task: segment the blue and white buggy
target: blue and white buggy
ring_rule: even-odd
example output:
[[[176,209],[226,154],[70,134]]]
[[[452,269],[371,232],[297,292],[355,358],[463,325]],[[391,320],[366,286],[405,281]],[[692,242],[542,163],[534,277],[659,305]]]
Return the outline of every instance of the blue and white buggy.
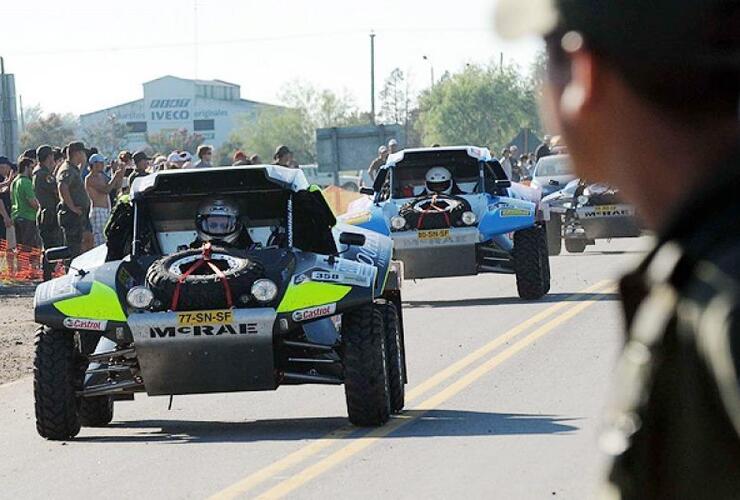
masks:
[[[538,299],[550,290],[550,270],[545,228],[536,220],[540,194],[538,190],[510,182],[498,161],[484,148],[466,147],[411,149],[391,155],[376,177],[373,188],[362,192],[372,196],[354,203],[341,219],[345,222],[391,236],[394,243],[394,259],[402,261],[404,277],[410,279],[475,275],[479,273],[515,274],[519,296],[525,299]]]

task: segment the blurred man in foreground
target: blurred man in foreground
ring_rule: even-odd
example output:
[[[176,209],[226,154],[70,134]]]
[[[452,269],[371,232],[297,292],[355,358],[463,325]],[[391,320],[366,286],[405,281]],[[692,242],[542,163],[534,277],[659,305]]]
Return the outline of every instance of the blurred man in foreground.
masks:
[[[629,333],[620,363],[602,446],[613,458],[611,472],[602,492],[603,498],[697,498],[728,499],[740,496],[740,224],[737,188],[740,178],[740,127],[737,120],[740,91],[740,3],[736,0],[603,0],[500,0],[496,20],[500,34],[510,37],[535,33],[545,37],[549,61],[544,100],[554,127],[562,132],[579,177],[618,185],[659,237],[657,245],[642,264],[620,283]]]

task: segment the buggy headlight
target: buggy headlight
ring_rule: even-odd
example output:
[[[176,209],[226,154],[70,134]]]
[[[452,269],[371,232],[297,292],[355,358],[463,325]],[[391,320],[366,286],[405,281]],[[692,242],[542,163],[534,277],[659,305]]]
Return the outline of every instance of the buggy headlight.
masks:
[[[264,303],[272,301],[277,295],[278,291],[278,287],[272,280],[266,279],[259,279],[254,282],[251,289],[251,293],[257,301]]]
[[[135,286],[128,291],[126,298],[129,305],[134,308],[139,309],[145,309],[149,307],[154,300],[154,295],[150,289],[143,286]]]
[[[578,196],[577,200],[579,205],[586,205],[589,201],[589,197],[584,195],[580,195],[582,196]]]
[[[477,221],[477,217],[475,213],[471,211],[467,211],[463,213],[461,218],[464,224],[469,226],[474,225]]]
[[[401,230],[405,228],[406,226],[406,220],[404,217],[400,216],[395,216],[390,219],[390,222],[392,229],[397,230]]]

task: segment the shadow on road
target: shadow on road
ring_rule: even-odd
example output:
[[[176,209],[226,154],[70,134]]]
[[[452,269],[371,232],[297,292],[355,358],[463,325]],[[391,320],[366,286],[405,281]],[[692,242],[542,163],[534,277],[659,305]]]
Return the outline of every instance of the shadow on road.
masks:
[[[597,299],[604,301],[620,300],[619,294],[613,293],[577,293],[571,294],[563,293],[547,295],[538,300],[530,301],[526,301],[517,297],[472,298],[468,299],[442,300],[418,300],[404,301],[404,307],[411,308],[453,308],[469,306],[521,305],[535,303],[578,302]]]
[[[112,423],[108,428],[139,431],[135,435],[109,436],[78,436],[74,442],[109,443],[113,442],[130,443],[170,442],[175,443],[199,443],[287,441],[297,441],[322,438],[339,439],[354,439],[370,431],[356,427],[355,432],[327,436],[330,432],[349,427],[346,418],[328,417],[322,418],[277,419],[241,422],[224,422],[165,420],[150,420]],[[400,418],[418,418],[386,437],[437,437],[542,434],[559,434],[577,431],[577,427],[564,423],[578,420],[574,418],[560,418],[549,415],[491,413],[447,410],[419,411],[410,410],[403,413]]]

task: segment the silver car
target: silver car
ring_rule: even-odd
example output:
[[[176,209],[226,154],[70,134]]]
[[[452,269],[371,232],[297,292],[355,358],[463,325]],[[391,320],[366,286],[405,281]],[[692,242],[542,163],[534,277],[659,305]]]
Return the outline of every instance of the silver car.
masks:
[[[532,186],[541,189],[544,197],[562,189],[570,182],[577,177],[573,174],[569,155],[552,155],[541,158],[535,166],[532,181]]]

